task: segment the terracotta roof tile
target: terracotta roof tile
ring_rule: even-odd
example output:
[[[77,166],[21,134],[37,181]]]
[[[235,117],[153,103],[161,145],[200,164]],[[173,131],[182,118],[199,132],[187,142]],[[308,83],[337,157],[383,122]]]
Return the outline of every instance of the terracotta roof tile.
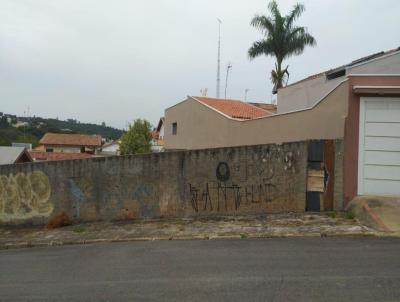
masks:
[[[249,102],[249,104],[253,105],[262,109],[268,111],[272,113],[276,113],[277,111],[277,106],[275,104],[265,103],[261,103]]]
[[[31,157],[35,160],[45,160],[49,161],[66,160],[84,159],[93,157],[93,155],[86,153],[73,153],[53,152],[44,152],[30,151],[29,153]]]
[[[267,116],[271,115],[272,113],[250,104],[239,100],[225,99],[212,98],[206,97],[199,97],[195,96],[191,98],[193,98],[204,104],[209,106],[220,112],[233,118],[242,119],[250,119]]]
[[[46,150],[45,146],[44,145],[40,145],[32,149],[35,151],[41,151],[45,152]]]
[[[68,134],[50,133],[46,133],[40,141],[40,144],[47,145],[63,145],[86,146],[101,146],[101,135],[95,135],[73,134]]]

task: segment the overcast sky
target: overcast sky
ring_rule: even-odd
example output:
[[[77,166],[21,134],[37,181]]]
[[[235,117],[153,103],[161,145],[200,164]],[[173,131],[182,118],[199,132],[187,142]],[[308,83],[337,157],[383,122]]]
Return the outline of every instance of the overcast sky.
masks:
[[[0,111],[22,115],[29,105],[31,115],[47,117],[74,118],[84,122],[106,123],[122,129],[128,121],[141,117],[155,124],[166,108],[182,100],[188,95],[199,95],[202,88],[208,88],[208,96],[215,96],[218,27],[217,16],[222,20],[221,79],[222,96],[227,62],[232,64],[227,96],[231,98],[243,99],[245,88],[249,89],[247,100],[270,102],[272,87],[269,80],[270,71],[274,65],[274,59],[263,57],[250,61],[246,53],[252,42],[262,37],[260,33],[248,24],[255,13],[266,13],[267,1],[261,0],[112,0],[8,0],[0,0]],[[290,83],[312,74],[329,69],[366,55],[400,46],[400,0],[303,0],[307,10],[298,21],[299,25],[306,26],[317,41],[317,47],[307,48],[303,55],[289,59]],[[297,1],[279,1],[280,8],[286,13]]]

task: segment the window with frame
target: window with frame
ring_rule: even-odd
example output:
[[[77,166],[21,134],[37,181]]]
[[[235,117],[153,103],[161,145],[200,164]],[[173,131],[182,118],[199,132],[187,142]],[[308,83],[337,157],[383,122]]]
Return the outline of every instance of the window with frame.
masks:
[[[175,123],[172,123],[172,135],[177,135],[177,122],[173,122]]]

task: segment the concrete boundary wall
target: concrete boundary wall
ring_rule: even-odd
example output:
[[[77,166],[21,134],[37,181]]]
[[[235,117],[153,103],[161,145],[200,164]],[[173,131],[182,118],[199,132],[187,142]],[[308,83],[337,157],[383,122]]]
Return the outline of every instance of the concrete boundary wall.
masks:
[[[261,214],[277,212],[301,212],[305,210],[305,200],[307,169],[307,142],[279,144],[183,151],[130,156],[119,156],[78,160],[46,162],[0,166],[0,224],[6,225],[29,224],[45,224],[53,216],[63,211],[75,222],[122,220],[144,218]]]

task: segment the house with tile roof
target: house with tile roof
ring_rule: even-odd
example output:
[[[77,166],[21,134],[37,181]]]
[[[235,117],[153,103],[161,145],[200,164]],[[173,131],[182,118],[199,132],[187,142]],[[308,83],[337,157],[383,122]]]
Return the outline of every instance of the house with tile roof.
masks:
[[[164,145],[166,150],[177,149],[194,149],[203,146],[215,146],[212,142],[214,137],[218,136],[218,132],[228,128],[230,122],[235,122],[248,121],[274,115],[273,111],[274,107],[271,103],[270,106],[271,110],[267,110],[263,108],[261,103],[248,103],[240,100],[211,98],[210,97],[188,96],[185,100],[165,110],[165,119],[163,122],[163,129],[165,141]],[[223,139],[221,139],[219,144],[223,144]]]
[[[75,153],[53,152],[45,152],[32,150],[28,152],[30,153],[29,154],[34,161],[51,161],[70,160],[85,159],[92,158],[94,155],[86,153]]]
[[[99,135],[72,134],[56,133],[46,133],[39,142],[45,152],[52,152],[75,153],[86,153],[95,154],[102,144],[102,137]]]
[[[188,97],[183,101],[165,110],[165,150],[181,150],[271,144],[280,144],[288,142],[309,141],[327,142],[338,161],[334,165],[340,167],[339,175],[332,174],[328,177],[338,177],[343,184],[338,200],[344,201],[344,205],[357,195],[400,195],[400,48],[390,50],[373,54],[321,73],[306,78],[278,90],[277,113],[255,111],[247,105],[238,104],[216,99],[205,100],[198,97]]]
[[[242,120],[246,120],[271,115],[272,113],[260,107],[256,106],[251,103],[247,103],[239,100],[227,99],[223,99],[204,97],[192,96],[192,98],[207,106],[207,107],[231,118]]]
[[[250,104],[275,114],[276,112],[277,114],[277,106],[275,104],[269,103],[251,102],[247,103]]]
[[[151,143],[151,151],[154,153],[163,152],[164,150],[164,124],[165,118],[161,117],[158,122],[157,127],[152,130],[154,131],[151,131],[151,138],[152,136]]]

